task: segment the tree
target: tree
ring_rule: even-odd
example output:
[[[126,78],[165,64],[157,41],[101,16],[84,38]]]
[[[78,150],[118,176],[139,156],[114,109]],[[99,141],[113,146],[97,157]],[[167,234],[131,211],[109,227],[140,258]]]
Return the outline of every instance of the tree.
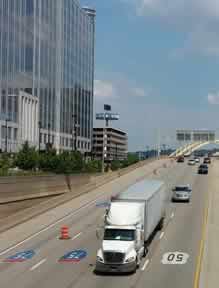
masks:
[[[38,153],[35,148],[36,147],[30,147],[27,141],[26,141],[21,149],[16,156],[15,161],[15,165],[20,168],[26,170],[32,170],[37,168],[38,164]]]
[[[112,171],[114,171],[118,170],[121,166],[121,164],[119,160],[113,160],[111,163],[111,167]]]
[[[124,168],[134,164],[138,162],[139,162],[138,156],[137,155],[132,153],[128,153],[127,158],[128,159],[123,160],[122,163],[122,167]]]
[[[88,161],[87,164],[86,162],[84,166],[85,166],[84,168],[85,172],[93,173],[97,172],[101,172],[102,165],[101,161],[95,160],[92,160]]]
[[[6,153],[3,153],[0,158],[0,175],[2,176],[6,176],[8,173],[8,169],[9,169],[11,165],[9,157]]]

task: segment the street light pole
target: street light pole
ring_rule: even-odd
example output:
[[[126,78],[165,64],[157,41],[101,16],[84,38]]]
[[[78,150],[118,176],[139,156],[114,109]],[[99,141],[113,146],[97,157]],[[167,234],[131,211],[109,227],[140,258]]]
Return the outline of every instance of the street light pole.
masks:
[[[51,125],[52,124],[48,123],[48,143],[50,147],[50,133]]]
[[[40,140],[41,136],[40,134],[41,130],[41,123],[39,120],[38,125],[38,135],[39,133],[38,138],[38,149],[40,153],[40,142],[41,138]]]
[[[77,116],[76,114],[72,114],[73,123],[72,134],[72,151],[75,150],[73,151],[77,151],[77,126],[78,126],[76,122],[77,122],[76,119],[77,121]]]
[[[5,152],[7,153],[8,139],[8,124],[9,120],[7,119],[5,120],[6,124],[6,128],[5,141]]]

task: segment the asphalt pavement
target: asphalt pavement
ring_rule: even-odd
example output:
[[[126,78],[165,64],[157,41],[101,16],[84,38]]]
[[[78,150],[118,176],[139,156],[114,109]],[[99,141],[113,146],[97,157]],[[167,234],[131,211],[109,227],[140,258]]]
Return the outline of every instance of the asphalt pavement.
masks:
[[[94,270],[97,250],[102,243],[96,238],[96,228],[102,225],[104,212],[104,202],[114,191],[109,189],[105,198],[92,202],[92,205],[86,205],[68,216],[64,222],[49,226],[42,231],[6,249],[0,250],[0,288],[7,288],[15,287],[20,288],[78,288],[93,287],[97,288],[126,287],[131,288],[135,287],[168,288],[194,287],[194,281],[197,270],[197,260],[199,252],[206,195],[208,192],[209,182],[214,181],[210,167],[208,176],[197,175],[197,166],[193,167],[182,163],[174,163],[171,167],[155,171],[147,177],[165,180],[168,187],[166,198],[166,206],[167,214],[164,230],[156,234],[152,242],[147,256],[142,262],[136,274],[128,275],[95,275]],[[186,184],[190,183],[193,189],[192,200],[189,204],[185,203],[171,203],[171,188],[176,184]],[[185,264],[162,264],[168,252],[179,252],[188,257]],[[81,250],[82,259],[77,262],[64,262],[62,256],[76,250]],[[61,223],[69,226],[70,240],[59,240]],[[8,236],[10,231],[3,236],[5,240]],[[125,177],[123,181],[129,181]],[[16,255],[22,252],[26,253]]]

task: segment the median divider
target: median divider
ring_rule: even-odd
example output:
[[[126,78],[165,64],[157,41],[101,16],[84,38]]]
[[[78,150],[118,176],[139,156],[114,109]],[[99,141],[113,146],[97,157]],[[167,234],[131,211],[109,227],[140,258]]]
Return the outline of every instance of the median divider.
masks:
[[[153,160],[148,161],[143,161],[134,165],[118,171],[108,173],[103,175],[89,176],[89,181],[87,180],[81,181],[80,185],[75,183],[74,177],[70,176],[68,180],[71,188],[66,190],[66,184],[64,193],[63,190],[54,191],[52,192],[57,193],[55,198],[51,197],[41,203],[37,205],[27,208],[0,220],[0,233],[6,230],[26,221],[47,211],[63,204],[73,199],[89,192],[114,180],[148,164],[150,164]],[[35,198],[43,197],[55,195],[47,192],[41,192],[35,197],[32,195]],[[143,178],[149,174],[154,170],[149,170],[148,173],[138,176],[136,182]],[[12,199],[12,195],[9,197],[3,197],[8,200]],[[162,161],[158,169],[162,168]],[[20,197],[18,201],[25,200]],[[0,188],[0,195],[1,197],[2,192]],[[169,161],[168,159],[165,160]],[[1,181],[0,186],[1,187]],[[60,195],[57,194],[60,193]]]

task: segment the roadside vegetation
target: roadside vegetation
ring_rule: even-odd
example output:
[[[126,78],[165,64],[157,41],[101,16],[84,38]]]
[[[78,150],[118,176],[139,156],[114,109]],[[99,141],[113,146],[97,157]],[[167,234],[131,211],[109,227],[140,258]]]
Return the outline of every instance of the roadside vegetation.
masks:
[[[89,159],[85,159],[79,151],[69,152],[66,151],[59,154],[58,155],[54,149],[50,149],[46,151],[39,153],[35,147],[30,147],[27,141],[23,146],[21,150],[16,154],[9,154],[2,153],[0,156],[0,176],[21,175],[34,175],[57,174],[89,173],[97,173],[101,172],[102,163],[100,161]],[[106,167],[106,171],[112,170],[113,171],[127,167],[134,164],[138,162],[139,160],[137,156],[133,154],[128,154],[127,160],[122,161],[116,160],[112,161],[111,165]]]

